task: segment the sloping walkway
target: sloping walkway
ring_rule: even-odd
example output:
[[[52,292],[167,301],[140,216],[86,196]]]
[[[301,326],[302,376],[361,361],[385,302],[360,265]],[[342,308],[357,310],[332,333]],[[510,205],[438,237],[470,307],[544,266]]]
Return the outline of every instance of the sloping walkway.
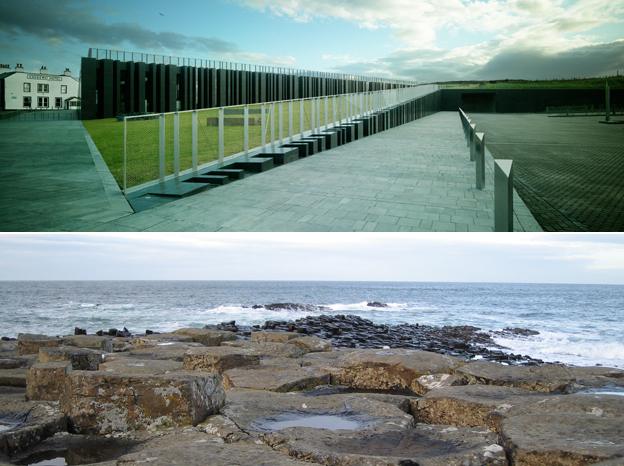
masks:
[[[474,188],[474,163],[470,162],[458,115],[454,112],[442,112],[393,129],[230,184],[129,216],[114,220],[98,229],[116,231],[493,231],[493,160],[488,156],[486,190],[479,191]],[[515,226],[518,231],[540,231],[540,227],[517,195],[515,204],[516,216]]]
[[[132,210],[123,196],[80,121],[19,122],[1,121],[0,126],[0,162],[2,177],[0,185],[0,231],[67,231],[96,230],[107,222],[131,214]]]

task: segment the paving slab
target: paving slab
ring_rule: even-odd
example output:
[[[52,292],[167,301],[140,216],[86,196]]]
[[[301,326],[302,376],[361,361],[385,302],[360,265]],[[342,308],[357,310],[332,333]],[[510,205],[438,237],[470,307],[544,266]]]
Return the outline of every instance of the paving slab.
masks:
[[[64,231],[95,230],[104,224],[131,214],[131,209],[80,121],[45,121],[21,122],[1,121],[0,126],[0,163],[3,175],[0,187],[0,231]]]
[[[455,112],[441,112],[424,118],[319,154],[220,187],[97,226],[99,230],[170,231],[493,231],[493,159],[488,154],[486,166],[486,187],[482,192],[475,188],[475,166],[470,161],[459,118]],[[520,198],[515,195],[515,229],[519,231],[540,231],[540,227]]]
[[[545,114],[469,114],[477,125],[477,130],[486,132],[486,143],[495,158],[514,159],[515,186],[545,231],[624,231],[624,182],[624,131],[621,125],[603,125],[599,123],[605,116],[561,117],[551,117]]]

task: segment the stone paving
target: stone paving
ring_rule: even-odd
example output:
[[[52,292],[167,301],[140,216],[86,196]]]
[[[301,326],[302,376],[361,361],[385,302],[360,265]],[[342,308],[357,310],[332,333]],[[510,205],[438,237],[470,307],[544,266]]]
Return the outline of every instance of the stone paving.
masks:
[[[493,231],[493,160],[488,158],[487,188],[481,192],[474,188],[474,163],[470,162],[458,115],[454,112],[442,112],[355,142],[239,181],[97,226],[97,230],[128,231],[478,231]],[[521,200],[515,196],[516,229],[520,231],[540,231],[539,226]]]
[[[112,176],[94,148],[80,121],[13,122],[1,121],[0,126],[0,162],[2,169],[2,181],[0,185],[0,231],[66,231],[88,229],[95,229],[109,221],[130,214],[132,210],[119,190]]]
[[[471,114],[478,131],[486,132],[486,145],[495,157],[513,159],[515,167],[515,186],[545,231],[624,231],[624,125],[604,125],[599,123],[605,116],[581,117],[550,117],[546,115],[530,114]]]

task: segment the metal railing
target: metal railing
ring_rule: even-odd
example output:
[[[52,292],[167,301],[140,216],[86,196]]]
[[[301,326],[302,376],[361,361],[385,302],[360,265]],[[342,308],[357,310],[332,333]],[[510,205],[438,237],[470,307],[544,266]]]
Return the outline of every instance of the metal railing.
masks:
[[[146,63],[161,64],[181,66],[188,66],[229,70],[259,72],[290,75],[358,81],[364,81],[407,86],[413,86],[418,85],[417,81],[383,78],[374,76],[343,73],[326,72],[276,66],[244,63],[228,61],[174,56],[141,52],[109,49],[89,48],[88,58],[117,60],[124,61],[136,61]]]
[[[506,159],[494,159],[494,230],[497,232],[512,232],[514,227],[513,224],[513,161]],[[460,107],[459,114],[466,141],[470,152],[470,160],[475,162],[475,187],[482,191],[485,187],[485,154],[486,150],[485,137],[485,132],[476,132],[476,125]]]
[[[123,118],[123,151],[122,188],[126,195],[158,182],[163,182],[183,176],[196,174],[200,171],[213,167],[218,168],[237,159],[248,161],[249,157],[269,148],[274,149],[301,137],[319,132],[432,93],[437,90],[437,86],[424,86],[369,92],[338,95],[177,112],[128,116]]]

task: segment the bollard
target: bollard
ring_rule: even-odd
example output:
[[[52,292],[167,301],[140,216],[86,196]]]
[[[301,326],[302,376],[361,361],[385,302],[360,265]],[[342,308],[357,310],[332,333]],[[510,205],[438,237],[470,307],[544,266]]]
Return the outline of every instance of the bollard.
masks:
[[[475,159],[474,152],[475,138],[476,128],[476,124],[472,123],[471,122],[469,129],[469,141],[468,141],[470,152],[470,161],[474,161]]]
[[[495,232],[513,232],[513,160],[495,160],[495,189],[494,210]]]
[[[485,134],[482,132],[477,132],[475,138],[475,142],[476,146],[475,150],[476,164],[475,163],[476,171],[476,188],[480,190],[484,189],[485,185]]]

